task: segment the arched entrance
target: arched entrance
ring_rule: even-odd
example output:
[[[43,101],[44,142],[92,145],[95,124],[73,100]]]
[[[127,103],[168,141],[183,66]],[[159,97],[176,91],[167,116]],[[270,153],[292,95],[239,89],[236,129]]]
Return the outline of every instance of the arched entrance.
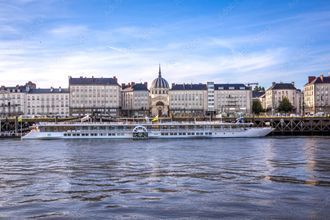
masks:
[[[162,116],[163,114],[165,104],[163,102],[159,101],[156,103],[156,107],[158,112],[158,116]]]

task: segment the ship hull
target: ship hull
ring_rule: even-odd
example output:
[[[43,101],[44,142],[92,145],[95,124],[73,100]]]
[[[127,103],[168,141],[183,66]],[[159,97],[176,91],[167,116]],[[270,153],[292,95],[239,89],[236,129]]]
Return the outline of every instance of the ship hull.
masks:
[[[273,129],[269,127],[257,128],[252,127],[245,130],[239,131],[205,131],[199,132],[191,131],[179,132],[181,131],[172,132],[148,131],[146,137],[139,138],[141,139],[178,139],[201,138],[239,138],[262,137],[266,136],[271,133]],[[113,135],[102,133],[98,133],[93,135],[89,134],[84,134],[77,132],[73,135],[67,136],[65,132],[42,132],[34,130],[21,138],[24,140],[34,139],[43,140],[70,139],[140,139],[133,137],[133,132],[120,133]]]

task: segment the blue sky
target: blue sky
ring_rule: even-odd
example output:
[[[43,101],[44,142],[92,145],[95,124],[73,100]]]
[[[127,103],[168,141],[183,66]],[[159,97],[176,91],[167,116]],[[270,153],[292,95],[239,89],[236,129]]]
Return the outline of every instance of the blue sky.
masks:
[[[160,1],[130,0],[0,0],[0,85],[22,84],[30,80],[36,82],[39,87],[60,86],[68,86],[68,76],[99,76],[108,77],[117,76],[119,82],[146,81],[151,82],[157,75],[159,62],[162,66],[163,76],[171,83],[196,83],[210,81],[221,83],[239,83],[257,82],[268,88],[272,82],[295,82],[299,89],[306,83],[308,75],[328,74],[330,67],[330,1],[290,0],[285,1],[215,0],[164,0]]]

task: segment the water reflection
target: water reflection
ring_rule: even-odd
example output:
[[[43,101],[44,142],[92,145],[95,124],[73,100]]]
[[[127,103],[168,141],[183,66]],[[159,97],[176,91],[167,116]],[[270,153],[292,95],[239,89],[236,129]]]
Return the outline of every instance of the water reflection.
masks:
[[[162,140],[138,141],[121,140],[113,141],[100,140],[80,141],[38,141],[18,142],[8,140],[0,143],[1,168],[0,173],[0,217],[18,216],[24,218],[30,217],[71,218],[85,217],[96,218],[109,217],[141,218],[176,217],[187,218],[192,216],[208,218],[231,217],[229,218],[253,217],[286,218],[290,217],[301,218],[308,216],[323,217],[329,215],[327,197],[330,190],[329,177],[329,164],[330,150],[327,146],[329,138],[264,138],[262,139],[234,139],[176,140],[166,141]]]

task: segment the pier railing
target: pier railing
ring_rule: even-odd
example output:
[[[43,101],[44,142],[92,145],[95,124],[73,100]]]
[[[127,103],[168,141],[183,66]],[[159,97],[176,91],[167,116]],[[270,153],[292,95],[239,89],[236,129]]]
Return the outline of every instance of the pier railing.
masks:
[[[253,123],[253,126],[260,127],[270,126],[275,128],[271,135],[330,135],[330,117],[248,117],[244,118],[244,123]],[[20,120],[16,117],[12,118],[0,119],[0,137],[19,137],[29,131],[31,126],[34,124],[42,122],[80,122],[80,118],[74,117],[76,118],[46,118],[24,119]],[[237,118],[224,118],[220,119],[200,118],[191,118],[187,117],[183,118],[164,118],[159,118],[159,121],[164,122],[176,121],[180,122],[193,121],[197,122],[202,121],[210,121],[235,122]],[[146,122],[145,118],[119,118],[115,119],[111,118],[94,118],[92,121],[97,122],[119,121],[141,123]]]

